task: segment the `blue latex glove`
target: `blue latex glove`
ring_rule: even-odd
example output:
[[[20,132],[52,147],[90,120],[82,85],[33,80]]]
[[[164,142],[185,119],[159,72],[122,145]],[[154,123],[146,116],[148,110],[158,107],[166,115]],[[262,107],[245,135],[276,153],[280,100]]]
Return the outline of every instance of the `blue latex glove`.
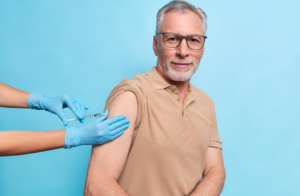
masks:
[[[112,140],[118,137],[123,134],[125,129],[129,128],[129,121],[126,117],[122,115],[118,116],[105,120],[109,114],[107,109],[104,114],[96,119],[96,120],[83,125],[79,127],[71,127],[66,129],[65,140],[65,148],[69,148],[78,146],[83,145],[98,145],[103,144]]]
[[[81,123],[85,122],[84,121],[83,117],[85,114],[85,110],[88,109],[87,105],[82,101],[79,99],[66,95],[61,96],[52,98],[53,97],[47,97],[47,96],[36,93],[31,93],[28,98],[27,100],[27,104],[31,109],[44,110],[48,111],[57,115],[62,121],[65,126],[68,124],[65,114],[63,112],[63,108],[69,107],[74,114],[75,114],[77,118],[79,118]]]

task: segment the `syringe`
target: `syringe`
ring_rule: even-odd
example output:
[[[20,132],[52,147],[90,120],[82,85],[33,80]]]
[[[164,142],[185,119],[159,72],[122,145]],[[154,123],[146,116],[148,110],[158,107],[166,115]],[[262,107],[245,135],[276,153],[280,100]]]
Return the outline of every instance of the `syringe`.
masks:
[[[83,116],[83,119],[88,118],[95,117],[105,114],[103,113],[99,113],[95,114]],[[77,118],[73,118],[71,119],[67,119],[67,121],[80,120]]]

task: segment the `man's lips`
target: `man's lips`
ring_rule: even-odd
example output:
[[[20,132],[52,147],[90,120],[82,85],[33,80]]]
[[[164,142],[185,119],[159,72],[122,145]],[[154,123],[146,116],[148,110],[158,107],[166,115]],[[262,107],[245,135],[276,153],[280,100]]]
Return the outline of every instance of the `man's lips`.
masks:
[[[182,63],[172,62],[172,64],[176,67],[181,68],[185,68],[189,67],[191,63]]]

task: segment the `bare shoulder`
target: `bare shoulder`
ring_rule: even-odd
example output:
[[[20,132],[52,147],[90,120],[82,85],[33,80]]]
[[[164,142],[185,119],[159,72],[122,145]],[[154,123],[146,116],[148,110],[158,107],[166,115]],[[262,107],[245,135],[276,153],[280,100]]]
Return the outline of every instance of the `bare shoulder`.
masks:
[[[130,116],[134,114],[132,113],[136,113],[138,105],[136,95],[131,91],[126,91],[120,94],[112,100],[112,101],[107,107],[107,109],[113,110],[110,113],[109,117],[113,117],[113,115],[120,115],[122,112],[122,115],[130,114]],[[129,109],[131,110],[128,110]]]
[[[128,120],[129,118],[130,122],[130,127],[134,127],[135,122],[136,120],[138,109],[138,105],[136,95],[131,91],[125,91],[114,98],[110,104],[106,106],[106,110],[107,108],[109,110],[109,114],[108,118],[110,118],[119,115],[125,115]]]

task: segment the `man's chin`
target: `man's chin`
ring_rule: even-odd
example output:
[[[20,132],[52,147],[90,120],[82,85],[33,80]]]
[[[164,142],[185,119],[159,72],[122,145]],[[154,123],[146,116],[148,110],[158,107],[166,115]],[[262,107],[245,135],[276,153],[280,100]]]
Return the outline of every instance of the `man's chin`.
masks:
[[[173,71],[170,73],[168,73],[169,78],[174,81],[181,82],[185,82],[189,80],[193,74],[192,75],[189,71],[188,73],[178,72],[177,73]]]
[[[188,75],[189,69],[190,68],[175,68],[175,70],[174,68],[175,72],[181,72],[179,73],[187,72]]]

